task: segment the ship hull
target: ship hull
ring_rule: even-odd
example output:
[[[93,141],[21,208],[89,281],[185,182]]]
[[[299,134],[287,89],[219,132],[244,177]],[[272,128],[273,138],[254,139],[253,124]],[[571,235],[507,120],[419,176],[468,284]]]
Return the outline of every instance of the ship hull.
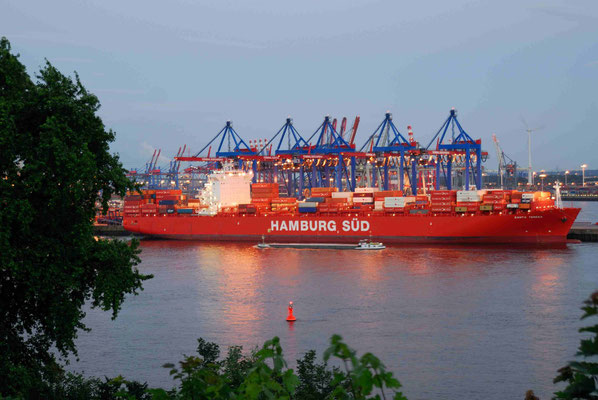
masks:
[[[257,241],[264,240],[277,242],[355,243],[364,238],[390,243],[443,243],[524,244],[565,243],[567,235],[580,210],[576,208],[553,209],[538,211],[530,211],[525,213],[482,215],[478,214],[426,215],[388,215],[362,214],[332,215],[284,215],[280,214],[262,215],[229,215],[201,216],[179,215],[145,215],[125,218],[124,226],[128,231],[165,239],[211,241]]]

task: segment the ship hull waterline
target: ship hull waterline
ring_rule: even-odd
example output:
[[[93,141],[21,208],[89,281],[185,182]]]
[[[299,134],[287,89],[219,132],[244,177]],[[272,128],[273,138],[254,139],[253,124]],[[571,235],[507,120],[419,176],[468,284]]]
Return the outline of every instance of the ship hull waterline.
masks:
[[[390,243],[524,244],[565,243],[567,235],[580,210],[576,208],[552,209],[512,214],[479,215],[475,214],[439,215],[370,215],[364,214],[354,215],[286,215],[282,214],[260,215],[229,215],[201,216],[152,214],[125,218],[124,224],[125,230],[157,238],[181,240],[212,241],[258,241],[265,240],[278,242],[354,243],[364,238]]]

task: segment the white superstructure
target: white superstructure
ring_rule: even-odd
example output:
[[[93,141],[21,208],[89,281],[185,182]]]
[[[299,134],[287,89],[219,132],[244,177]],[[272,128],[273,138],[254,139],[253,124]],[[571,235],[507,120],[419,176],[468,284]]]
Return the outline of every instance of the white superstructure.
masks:
[[[215,171],[208,176],[208,181],[199,196],[203,204],[207,204],[208,208],[202,214],[214,214],[223,207],[228,207],[251,203],[251,194],[250,189],[253,176],[252,172],[246,172],[235,169],[230,165],[225,165],[222,170]]]

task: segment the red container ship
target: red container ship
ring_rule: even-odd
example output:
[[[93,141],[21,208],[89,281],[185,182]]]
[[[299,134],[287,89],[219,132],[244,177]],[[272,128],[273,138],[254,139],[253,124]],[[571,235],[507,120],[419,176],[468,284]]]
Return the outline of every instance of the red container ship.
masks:
[[[466,191],[440,190],[414,196],[405,196],[399,191],[379,191],[373,188],[360,188],[353,192],[337,192],[335,188],[312,188],[309,198],[299,202],[295,197],[278,197],[278,185],[270,183],[251,183],[251,175],[236,171],[221,171],[213,174],[199,198],[191,200],[176,190],[155,190],[125,197],[123,225],[128,231],[166,239],[217,241],[267,241],[286,242],[356,243],[361,239],[379,240],[388,243],[478,243],[511,244],[563,243],[580,209],[558,207],[547,192],[524,193],[508,190],[492,190]]]

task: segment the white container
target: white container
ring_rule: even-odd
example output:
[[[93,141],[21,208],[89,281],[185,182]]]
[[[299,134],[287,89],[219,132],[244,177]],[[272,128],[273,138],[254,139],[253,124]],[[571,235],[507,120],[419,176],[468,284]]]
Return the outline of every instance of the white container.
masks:
[[[298,202],[298,207],[301,208],[312,208],[316,207],[321,203],[315,202]]]
[[[534,193],[522,193],[522,199],[534,199]]]
[[[457,191],[457,202],[480,202],[483,194],[478,194],[483,192],[485,191],[481,191],[471,190],[467,191],[461,190],[463,191]]]
[[[354,197],[353,199],[353,203],[373,203],[373,198],[371,197]]]
[[[378,189],[376,188],[371,187],[367,187],[365,188],[357,188],[355,189],[355,193],[373,193],[378,191]]]
[[[405,199],[405,197],[385,197],[384,200],[385,202],[394,201],[404,201]]]
[[[353,197],[353,193],[351,192],[332,192],[332,198],[351,198]]]
[[[519,208],[519,204],[507,204],[506,207],[510,209],[515,209]]]
[[[384,208],[384,201],[375,201],[374,204],[374,209],[376,210],[380,210]]]

